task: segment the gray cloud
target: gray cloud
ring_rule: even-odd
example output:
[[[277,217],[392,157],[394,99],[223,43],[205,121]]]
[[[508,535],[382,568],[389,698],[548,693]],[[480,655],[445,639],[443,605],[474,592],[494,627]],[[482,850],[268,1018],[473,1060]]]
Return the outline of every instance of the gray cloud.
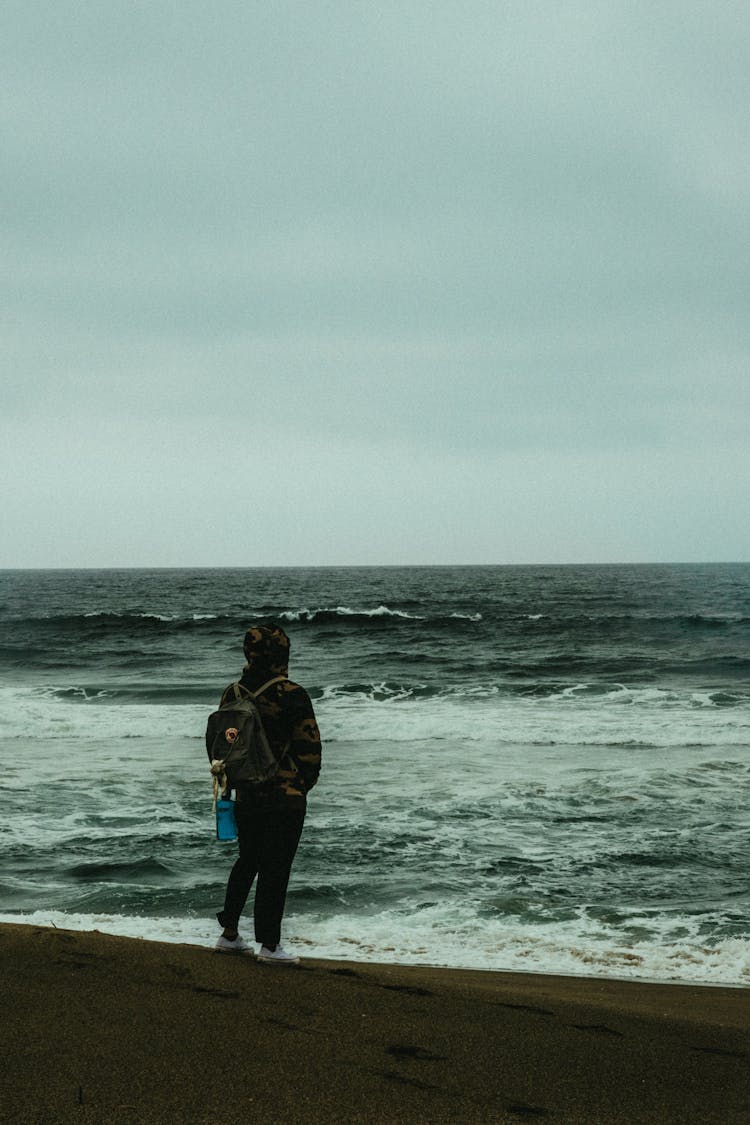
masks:
[[[394,4],[99,4],[6,3],[2,15],[2,152],[4,480],[26,500],[7,509],[12,538],[0,563],[253,561],[251,545],[211,560],[181,498],[214,495],[282,443],[289,496],[302,489],[326,536],[280,529],[273,552],[257,561],[440,561],[441,543],[453,559],[502,561],[517,549],[536,559],[746,557],[748,369],[749,13],[737,4]],[[102,482],[143,531],[137,546],[86,516],[82,496],[96,504]],[[238,443],[232,467],[196,454],[196,444],[223,431]],[[29,506],[62,522],[52,543],[29,527]],[[466,520],[476,480],[482,480],[486,529]],[[461,531],[455,550],[432,527],[446,517]],[[27,442],[35,442],[41,463],[20,468]],[[170,508],[183,516],[165,537]],[[382,534],[372,536],[372,513],[379,513]],[[648,534],[639,513],[654,512]]]

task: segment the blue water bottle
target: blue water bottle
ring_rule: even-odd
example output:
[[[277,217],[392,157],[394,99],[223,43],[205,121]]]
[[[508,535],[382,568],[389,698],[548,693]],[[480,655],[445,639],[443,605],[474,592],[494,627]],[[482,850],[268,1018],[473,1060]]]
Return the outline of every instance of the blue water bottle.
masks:
[[[216,833],[218,841],[233,841],[237,839],[237,832],[234,809],[234,802],[228,798],[221,798],[216,801]]]

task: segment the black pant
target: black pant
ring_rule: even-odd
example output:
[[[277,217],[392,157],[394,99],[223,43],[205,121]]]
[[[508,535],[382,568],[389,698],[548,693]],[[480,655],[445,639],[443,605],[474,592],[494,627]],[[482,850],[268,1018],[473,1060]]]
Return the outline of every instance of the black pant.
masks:
[[[236,929],[255,877],[258,877],[254,906],[255,940],[270,948],[278,945],[290,872],[304,823],[305,809],[264,806],[259,807],[239,801],[235,807],[238,836],[239,856],[229,876],[223,911],[217,915],[220,925],[228,929]]]

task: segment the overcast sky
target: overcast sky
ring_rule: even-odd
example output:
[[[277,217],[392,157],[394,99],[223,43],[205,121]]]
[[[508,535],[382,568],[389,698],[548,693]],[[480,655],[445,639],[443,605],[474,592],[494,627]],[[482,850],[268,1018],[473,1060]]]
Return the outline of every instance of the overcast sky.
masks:
[[[750,7],[745,2],[521,0],[321,0],[317,3],[204,0],[4,0],[0,13],[2,168],[2,520],[0,566],[210,565],[750,560]]]

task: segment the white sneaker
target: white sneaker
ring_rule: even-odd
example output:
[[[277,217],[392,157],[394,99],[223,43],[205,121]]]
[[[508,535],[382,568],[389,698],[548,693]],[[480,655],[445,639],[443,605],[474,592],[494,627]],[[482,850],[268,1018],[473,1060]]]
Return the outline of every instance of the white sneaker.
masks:
[[[281,945],[277,945],[273,952],[262,945],[258,955],[258,960],[271,963],[284,964],[290,965],[299,963],[300,959],[299,957],[284,950]]]
[[[244,954],[250,956],[255,956],[253,948],[245,943],[239,935],[233,942],[221,935],[216,943],[215,948],[216,952],[231,954]]]

